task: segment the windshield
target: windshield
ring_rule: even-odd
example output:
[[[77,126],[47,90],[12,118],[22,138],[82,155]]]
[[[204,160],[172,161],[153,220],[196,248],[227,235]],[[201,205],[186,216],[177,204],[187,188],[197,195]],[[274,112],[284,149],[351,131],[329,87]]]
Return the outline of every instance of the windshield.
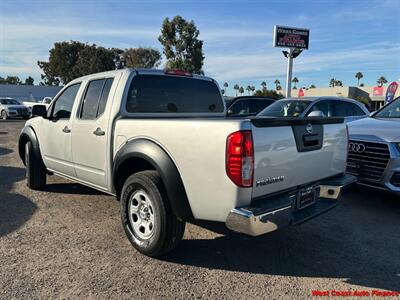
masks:
[[[1,104],[6,105],[19,105],[21,104],[17,101],[13,99],[2,99],[0,100]]]
[[[305,110],[309,105],[310,103],[309,101],[297,100],[280,100],[275,102],[266,108],[257,115],[260,116],[283,117],[299,117]]]
[[[380,118],[400,118],[400,98],[398,98],[395,100],[387,105],[374,115],[373,117]]]

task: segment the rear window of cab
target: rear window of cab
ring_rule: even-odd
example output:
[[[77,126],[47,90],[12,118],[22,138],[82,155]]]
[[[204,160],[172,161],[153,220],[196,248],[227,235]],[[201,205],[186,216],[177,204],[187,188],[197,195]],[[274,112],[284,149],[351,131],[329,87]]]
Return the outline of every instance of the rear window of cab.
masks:
[[[223,101],[218,86],[213,82],[208,80],[196,79],[191,77],[160,75],[138,75],[133,78],[128,91],[128,95],[126,105],[126,111],[130,113],[220,113],[224,111]]]

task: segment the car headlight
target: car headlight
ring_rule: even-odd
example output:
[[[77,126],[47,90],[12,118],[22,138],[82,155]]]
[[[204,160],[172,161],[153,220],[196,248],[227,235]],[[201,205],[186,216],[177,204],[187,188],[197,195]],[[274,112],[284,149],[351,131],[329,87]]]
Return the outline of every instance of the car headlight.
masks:
[[[400,152],[400,142],[396,142],[394,143],[398,151]]]

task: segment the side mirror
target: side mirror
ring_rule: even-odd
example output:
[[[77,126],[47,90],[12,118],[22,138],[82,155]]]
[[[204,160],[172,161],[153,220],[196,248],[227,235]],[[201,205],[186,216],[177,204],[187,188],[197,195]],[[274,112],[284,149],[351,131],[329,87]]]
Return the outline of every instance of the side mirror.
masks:
[[[316,110],[318,111],[313,111],[307,115],[309,116],[307,117],[326,117],[324,113],[322,111]]]
[[[37,104],[39,105],[34,105],[32,108],[32,116],[39,116],[45,118],[47,115],[47,109],[45,105]]]

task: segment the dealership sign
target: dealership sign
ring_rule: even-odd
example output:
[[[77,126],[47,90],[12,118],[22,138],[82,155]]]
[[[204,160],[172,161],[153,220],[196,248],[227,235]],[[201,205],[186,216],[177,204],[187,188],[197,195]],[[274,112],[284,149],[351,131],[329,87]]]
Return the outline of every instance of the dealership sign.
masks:
[[[375,86],[374,88],[373,86],[373,97],[382,97],[383,95],[383,87],[379,86]]]
[[[398,87],[398,84],[396,82],[392,82],[388,87],[386,93],[385,102],[388,103],[392,101],[393,101],[395,95]]]
[[[310,32],[309,29],[304,29],[291,27],[279,26],[274,26],[274,31],[273,46],[276,47],[292,48],[305,49],[309,49],[309,36]]]

